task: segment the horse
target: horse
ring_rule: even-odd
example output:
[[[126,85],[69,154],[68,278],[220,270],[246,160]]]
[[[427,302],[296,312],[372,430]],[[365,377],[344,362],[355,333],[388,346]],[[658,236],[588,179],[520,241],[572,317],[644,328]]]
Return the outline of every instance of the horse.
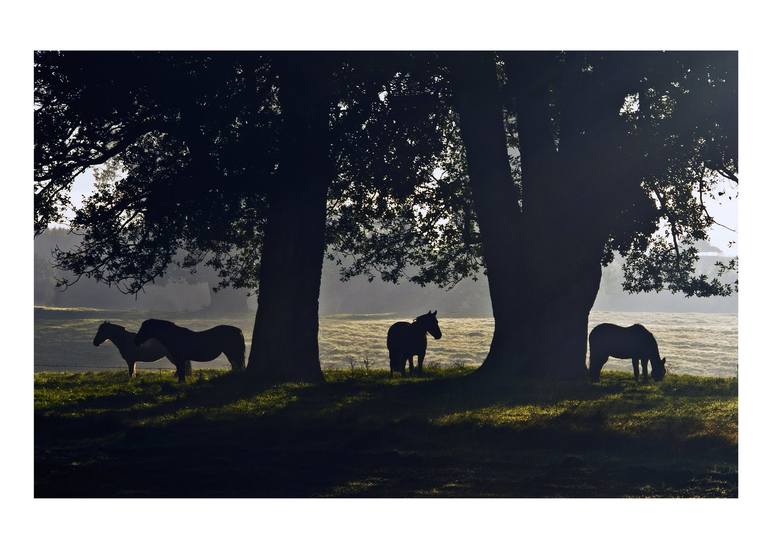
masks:
[[[417,373],[421,374],[427,347],[427,339],[426,334],[430,333],[436,341],[441,338],[442,334],[436,318],[437,311],[430,312],[417,317],[412,323],[404,322],[397,322],[391,325],[387,334],[387,345],[390,361],[390,377],[392,378],[394,372],[400,372],[403,377],[405,373],[405,366],[407,359],[409,362],[409,374],[412,375],[414,367],[413,360],[415,354],[418,358]]]
[[[93,341],[93,345],[98,347],[107,340],[111,340],[113,344],[117,347],[122,357],[126,362],[128,366],[129,377],[134,377],[137,371],[136,362],[154,362],[168,355],[166,348],[156,339],[150,339],[140,345],[134,344],[136,334],[127,330],[122,326],[105,321],[99,327]]]
[[[598,381],[602,367],[610,356],[617,358],[631,358],[635,379],[639,381],[639,360],[642,364],[644,381],[648,380],[648,361],[652,363],[651,377],[655,381],[661,381],[666,373],[665,358],[661,359],[657,343],[652,333],[639,323],[628,327],[623,327],[607,323],[596,325],[589,335],[590,355],[589,377],[593,381]]]
[[[224,352],[234,372],[245,368],[245,341],[241,330],[237,327],[226,325],[219,325],[207,330],[197,332],[177,325],[169,321],[154,319],[148,319],[143,322],[134,340],[137,346],[153,338],[159,340],[168,350],[168,358],[176,367],[176,374],[180,382],[184,382],[187,373],[185,367],[190,361],[203,362],[213,361]]]

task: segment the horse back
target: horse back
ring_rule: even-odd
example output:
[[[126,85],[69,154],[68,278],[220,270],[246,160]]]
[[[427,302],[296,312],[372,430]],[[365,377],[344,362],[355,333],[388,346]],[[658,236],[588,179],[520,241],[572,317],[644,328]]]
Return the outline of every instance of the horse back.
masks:
[[[212,328],[198,332],[195,332],[196,334],[212,336],[222,339],[236,339],[243,338],[242,330],[240,328],[230,325],[219,325]]]
[[[427,346],[427,339],[425,334],[415,329],[415,326],[411,323],[401,321],[395,323],[389,328],[387,336],[387,346],[390,352],[396,352],[411,355],[424,353]]]
[[[589,335],[589,342],[591,353],[606,356],[611,356],[617,358],[653,358],[658,357],[658,350],[657,343],[652,333],[640,324],[624,327],[608,323],[604,323],[596,326]]]
[[[410,324],[406,322],[400,321],[392,324],[387,333],[387,345],[389,349],[395,344],[398,344],[408,333]]]
[[[170,350],[177,358],[181,359],[205,362],[213,360],[223,353],[241,353],[245,344],[242,332],[238,327],[226,325],[221,325],[201,331],[195,331],[176,326],[177,329],[168,335],[167,343]]]

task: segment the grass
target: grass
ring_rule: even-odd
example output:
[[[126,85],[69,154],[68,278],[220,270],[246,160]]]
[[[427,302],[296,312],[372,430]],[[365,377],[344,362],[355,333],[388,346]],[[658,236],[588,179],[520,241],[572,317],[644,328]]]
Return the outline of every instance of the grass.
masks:
[[[602,321],[625,325],[641,322],[654,333],[663,355],[668,356],[667,367],[671,373],[713,376],[737,376],[738,350],[738,323],[736,314],[660,313],[631,313],[592,311],[589,328]],[[95,348],[91,343],[102,320],[109,320],[136,331],[150,313],[138,311],[114,311],[36,308],[35,319],[34,363],[37,371],[85,371],[127,367],[111,342]],[[371,369],[387,368],[389,361],[385,340],[388,329],[395,320],[411,320],[411,316],[395,317],[384,315],[337,315],[319,317],[319,350],[321,365],[330,368],[364,368],[367,360]],[[439,341],[429,338],[427,360],[445,365],[461,363],[472,365],[482,363],[488,351],[494,328],[493,318],[446,318],[439,313],[443,337]],[[167,319],[194,330],[203,330],[218,324],[230,324],[241,328],[249,348],[254,322],[254,313],[235,313],[223,316],[202,316],[196,313],[151,313],[154,317]],[[610,358],[604,369],[630,372],[630,361]],[[155,363],[139,365],[141,369],[173,368],[169,361],[163,359]],[[205,366],[229,369],[226,358],[222,356]]]
[[[324,385],[286,384],[257,391],[246,389],[241,376],[200,369],[189,384],[179,386],[168,372],[140,372],[140,378],[129,381],[125,372],[76,373],[41,373],[35,375],[35,496],[209,496],[304,496],[623,497],[737,497],[737,381],[733,378],[711,378],[671,375],[661,384],[636,383],[629,374],[606,372],[600,384],[526,382],[512,388],[484,386],[465,377],[471,368],[428,368],[424,378],[390,380],[382,370],[327,371]]]

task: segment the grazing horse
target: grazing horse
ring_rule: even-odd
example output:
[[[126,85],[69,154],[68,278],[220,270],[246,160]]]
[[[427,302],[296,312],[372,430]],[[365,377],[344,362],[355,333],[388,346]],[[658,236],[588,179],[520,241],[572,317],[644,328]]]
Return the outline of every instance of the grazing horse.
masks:
[[[418,360],[417,373],[421,374],[424,359],[427,347],[427,338],[425,334],[429,333],[437,340],[441,338],[442,334],[436,318],[437,311],[429,312],[416,318],[412,323],[404,322],[396,322],[389,329],[387,335],[387,344],[390,360],[390,378],[394,372],[400,372],[403,377],[405,373],[405,366],[407,359],[409,363],[409,372],[412,376],[414,366],[412,357],[417,354]]]
[[[136,334],[127,330],[122,326],[104,321],[99,327],[93,341],[94,346],[100,346],[104,341],[109,340],[117,347],[121,355],[126,362],[128,366],[129,377],[134,377],[137,371],[136,362],[154,362],[168,355],[166,348],[156,339],[150,339],[138,346],[134,341]]]
[[[647,367],[648,361],[652,363],[651,377],[656,381],[662,380],[666,373],[665,358],[661,359],[657,343],[652,333],[639,323],[628,327],[623,327],[607,323],[596,325],[589,335],[590,355],[589,377],[594,381],[598,381],[602,367],[610,356],[617,358],[631,358],[635,380],[639,380],[639,361],[642,362],[644,380],[647,381],[648,372]]]
[[[190,361],[207,362],[216,359],[220,354],[224,353],[229,361],[233,370],[242,370],[245,366],[245,341],[241,330],[235,326],[221,325],[204,331],[196,332],[179,326],[169,321],[153,319],[148,319],[143,322],[135,338],[135,343],[140,344],[152,338],[159,340],[167,349],[169,359],[176,367],[176,372],[180,382],[185,382],[186,366]]]

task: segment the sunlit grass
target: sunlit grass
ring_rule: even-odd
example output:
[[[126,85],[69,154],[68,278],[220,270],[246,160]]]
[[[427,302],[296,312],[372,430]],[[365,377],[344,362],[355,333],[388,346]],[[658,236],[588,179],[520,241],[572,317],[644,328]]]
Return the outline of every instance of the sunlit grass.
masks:
[[[606,372],[600,384],[526,382],[506,387],[484,385],[467,378],[470,368],[428,368],[423,378],[391,378],[383,370],[326,371],[324,385],[284,384],[259,390],[250,390],[245,377],[214,370],[196,371],[188,384],[177,384],[170,372],[143,372],[133,381],[123,372],[60,374],[35,374],[36,443],[36,484],[41,494],[104,495],[137,489],[145,495],[710,495],[736,495],[737,485],[738,400],[736,379],[670,375],[663,383],[636,383],[629,374]],[[308,479],[292,479],[291,471],[299,466]],[[185,483],[171,483],[171,479],[184,473]]]
[[[592,311],[589,327],[603,321],[626,325],[641,322],[655,334],[671,373],[723,376],[737,375],[737,315],[723,314],[628,313]],[[98,369],[107,367],[125,370],[126,365],[110,342],[95,348],[91,342],[102,320],[110,320],[135,331],[148,314],[138,311],[106,311],[79,309],[55,309],[35,308],[35,365],[37,371],[64,369]],[[337,315],[319,318],[319,350],[322,367],[326,370],[364,370],[367,362],[371,370],[388,370],[386,341],[387,330],[394,321],[412,319],[385,315]],[[444,337],[440,340],[429,339],[426,362],[443,368],[477,364],[483,361],[489,348],[494,326],[493,318],[445,318],[438,314]],[[252,312],[213,317],[190,314],[153,313],[195,330],[205,329],[217,324],[230,324],[242,328],[249,349],[254,320]],[[631,372],[630,360],[610,359],[605,368]],[[157,372],[159,368],[171,369],[172,365],[165,358],[153,363],[139,365],[140,369]],[[223,355],[212,363],[193,364],[194,368],[230,368]]]

